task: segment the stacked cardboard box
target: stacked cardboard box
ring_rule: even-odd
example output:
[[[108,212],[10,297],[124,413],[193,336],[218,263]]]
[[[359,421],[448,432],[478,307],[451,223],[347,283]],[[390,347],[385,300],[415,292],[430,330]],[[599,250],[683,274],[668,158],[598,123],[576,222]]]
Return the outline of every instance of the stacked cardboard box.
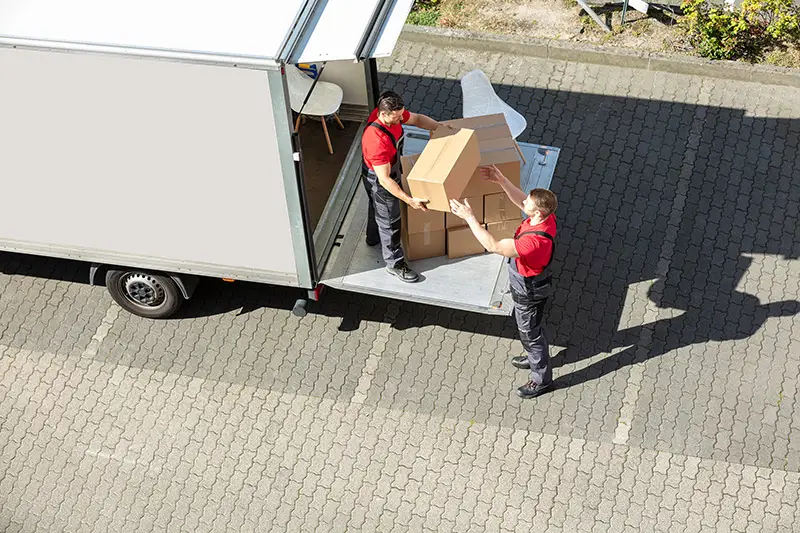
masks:
[[[449,212],[449,199],[455,198],[468,201],[480,223],[497,239],[511,238],[522,218],[521,212],[507,197],[499,185],[485,180],[479,166],[495,164],[514,185],[520,186],[521,162],[516,145],[503,115],[497,114],[445,122],[454,128],[437,128],[422,154],[401,158],[403,169],[403,189],[413,196],[430,198],[429,211],[413,210],[402,204],[403,228],[403,243],[407,258],[414,260],[447,255],[450,259],[484,253],[484,249],[463,220]]]
[[[497,240],[514,237],[514,232],[521,222],[522,218],[521,210],[515,205],[511,201],[505,193],[497,193],[484,196],[484,220],[486,224],[487,231]]]
[[[432,138],[448,137],[460,128],[467,128],[473,130],[477,138],[480,152],[479,166],[495,165],[516,186],[520,186],[521,162],[517,147],[503,114],[490,115],[446,121],[453,129],[439,128],[432,134]],[[512,237],[521,217],[520,210],[509,201],[501,186],[485,179],[479,167],[475,169],[460,197],[467,199],[479,221],[486,224],[487,229],[497,238]],[[448,257],[453,258],[482,253],[484,248],[474,239],[469,228],[464,228],[465,222],[451,214],[446,217],[446,226],[448,233]]]

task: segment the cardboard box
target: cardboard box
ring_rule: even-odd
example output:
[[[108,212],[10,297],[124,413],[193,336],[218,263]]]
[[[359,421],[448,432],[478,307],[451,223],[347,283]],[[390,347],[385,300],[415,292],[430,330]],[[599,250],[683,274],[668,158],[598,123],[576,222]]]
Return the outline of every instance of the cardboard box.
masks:
[[[484,222],[488,224],[509,220],[521,220],[523,216],[522,210],[510,200],[505,192],[487,195],[484,198]]]
[[[443,121],[442,124],[452,125],[454,129],[444,128],[438,128],[431,134],[431,138],[442,138],[454,134],[459,128],[467,128],[474,131],[480,144],[484,141],[491,139],[508,138],[512,137],[511,133],[506,120],[504,114],[500,113]]]
[[[455,128],[468,128],[474,131],[477,138],[480,151],[480,159],[479,166],[496,165],[503,174],[516,186],[520,187],[521,162],[516,145],[503,114],[488,115],[454,120],[443,122],[451,125]],[[479,196],[501,192],[502,188],[498,185],[485,180],[477,167],[461,195],[465,197]],[[440,127],[432,133],[431,138],[444,138],[454,134],[454,130]]]
[[[413,261],[446,255],[446,243],[445,216],[443,212],[429,210],[427,211],[415,210],[403,202],[401,206],[402,228],[401,238],[404,251],[407,261]],[[409,193],[407,176],[418,159],[419,153],[414,155],[401,157],[402,172],[401,179],[403,189]]]
[[[473,234],[468,225],[463,227],[447,229],[447,253],[449,259],[479,254],[485,251],[483,247]]]
[[[484,197],[479,196],[462,199],[458,199],[461,203],[466,199],[469,203],[479,223],[484,223]],[[467,225],[466,221],[455,215],[450,212],[445,215],[446,219],[445,224],[447,228],[455,228],[465,226]]]
[[[409,207],[405,202],[401,202],[402,228],[405,233],[412,234],[443,230],[445,229],[445,216],[443,212],[430,210],[426,211],[418,210]],[[402,187],[408,193],[408,188],[407,175],[413,168],[419,154],[411,156],[405,156],[401,158],[401,163],[403,170],[401,177]],[[444,255],[443,251],[440,255]]]
[[[441,212],[429,210],[428,211],[416,210],[403,203],[401,205],[402,226],[404,233],[413,234],[442,230],[446,229],[445,222],[445,214]]]
[[[429,140],[408,174],[407,179],[410,194],[415,197],[428,199],[427,208],[444,212],[450,211],[449,202],[450,198],[460,198],[470,178],[475,172],[481,157],[476,135],[472,130],[462,129],[448,136]]]
[[[490,223],[486,224],[487,231],[498,241],[503,239],[514,238],[514,233],[522,221],[522,219],[520,218],[516,220],[506,220],[499,222]]]
[[[412,154],[414,155],[401,156],[401,187],[405,192],[410,194],[410,190],[408,186],[407,178],[408,174],[411,170],[419,157],[420,154]]]
[[[446,239],[447,235],[446,230],[443,228],[438,230],[425,231],[420,233],[409,234],[404,231],[401,236],[404,253],[407,261],[413,261],[446,255]]]

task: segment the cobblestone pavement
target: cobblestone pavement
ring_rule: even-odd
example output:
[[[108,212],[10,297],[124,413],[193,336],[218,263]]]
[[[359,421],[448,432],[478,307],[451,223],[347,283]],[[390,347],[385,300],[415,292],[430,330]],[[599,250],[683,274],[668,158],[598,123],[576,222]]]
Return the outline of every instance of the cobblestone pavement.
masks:
[[[560,245],[555,263],[559,291],[548,308],[559,388],[535,401],[520,401],[512,392],[526,377],[507,363],[520,349],[510,320],[330,291],[318,311],[300,320],[290,314],[296,293],[287,289],[207,281],[181,320],[147,321],[118,311],[102,288],[85,286],[86,265],[0,253],[0,530],[5,532],[450,531],[740,531],[793,532],[800,528],[800,413],[797,385],[800,372],[800,238],[797,231],[800,190],[800,90],[686,76],[438,48],[401,42],[393,59],[380,62],[382,83],[405,94],[412,109],[451,119],[460,111],[459,77],[476,66],[488,73],[507,102],[525,113],[531,126],[521,139],[563,148],[552,187],[560,198]]]

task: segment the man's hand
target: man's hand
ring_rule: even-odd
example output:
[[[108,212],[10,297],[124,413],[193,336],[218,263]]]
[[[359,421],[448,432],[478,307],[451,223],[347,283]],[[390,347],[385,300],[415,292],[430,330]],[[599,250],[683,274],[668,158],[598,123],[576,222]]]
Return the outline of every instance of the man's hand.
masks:
[[[466,221],[468,221],[475,218],[474,214],[468,200],[464,199],[464,204],[462,204],[458,201],[454,199],[451,199],[450,202],[451,211],[453,214]]]
[[[407,204],[413,208],[413,209],[426,211],[428,210],[426,205],[429,201],[428,199],[424,199],[412,197],[408,200]]]
[[[453,130],[455,129],[453,125],[439,122],[437,128],[437,129],[443,127],[449,130]]]
[[[498,168],[494,164],[489,166],[484,166],[480,167],[481,172],[486,180],[495,183],[502,183],[506,178]]]

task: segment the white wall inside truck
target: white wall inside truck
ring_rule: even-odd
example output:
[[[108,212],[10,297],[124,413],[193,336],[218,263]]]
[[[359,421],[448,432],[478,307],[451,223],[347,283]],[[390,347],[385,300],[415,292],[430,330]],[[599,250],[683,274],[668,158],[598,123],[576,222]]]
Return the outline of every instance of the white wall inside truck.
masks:
[[[262,71],[105,55],[36,51],[0,47],[0,185],[3,194],[0,215],[0,240],[91,250],[218,267],[230,271],[249,269],[296,279],[296,269],[267,74]]]
[[[343,103],[348,104],[364,106],[369,106],[368,100],[365,67],[361,62],[356,63],[351,61],[331,61],[326,64],[324,69],[320,78],[321,81],[327,81],[335,83],[343,88]],[[317,68],[321,68],[322,64],[317,64]]]

